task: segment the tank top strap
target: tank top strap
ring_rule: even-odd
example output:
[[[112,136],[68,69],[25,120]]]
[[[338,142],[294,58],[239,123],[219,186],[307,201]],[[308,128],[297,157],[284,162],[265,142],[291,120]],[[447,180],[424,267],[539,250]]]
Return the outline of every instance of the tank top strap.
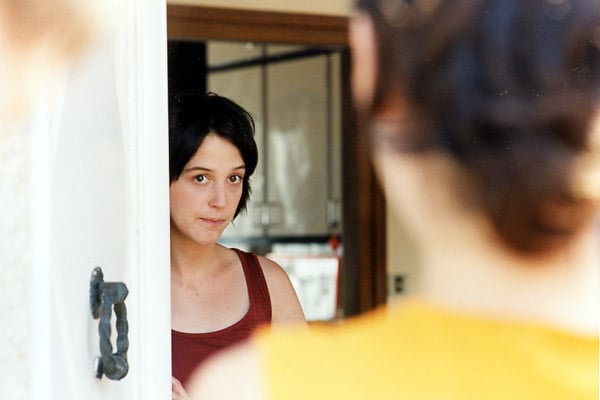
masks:
[[[249,314],[253,314],[258,317],[261,316],[271,322],[272,314],[271,302],[267,283],[258,258],[255,254],[247,252],[234,248],[233,250],[237,253],[241,261],[242,267],[245,275],[250,303],[249,310]]]

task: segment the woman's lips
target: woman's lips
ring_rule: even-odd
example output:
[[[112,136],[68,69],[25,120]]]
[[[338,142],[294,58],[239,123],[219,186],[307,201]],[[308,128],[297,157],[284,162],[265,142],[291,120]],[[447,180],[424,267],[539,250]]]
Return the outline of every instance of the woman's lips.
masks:
[[[218,227],[222,226],[225,221],[225,219],[219,218],[201,218],[202,221],[206,224],[211,227]]]

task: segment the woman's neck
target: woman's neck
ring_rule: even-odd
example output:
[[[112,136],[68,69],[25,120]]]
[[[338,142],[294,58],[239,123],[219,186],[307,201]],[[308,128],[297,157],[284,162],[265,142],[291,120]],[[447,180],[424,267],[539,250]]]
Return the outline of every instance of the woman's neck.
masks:
[[[219,266],[219,252],[224,248],[217,243],[203,244],[199,244],[191,240],[172,235],[171,238],[171,272],[178,275],[183,278],[187,277],[192,278],[211,273]]]
[[[542,323],[581,333],[597,333],[599,328],[600,290],[600,239],[592,227],[573,242],[570,248],[551,257],[534,259],[517,256],[501,248],[478,229],[469,230],[464,224],[456,230],[450,240],[432,245],[425,245],[421,255],[422,265],[419,285],[421,294],[434,302],[470,311]]]

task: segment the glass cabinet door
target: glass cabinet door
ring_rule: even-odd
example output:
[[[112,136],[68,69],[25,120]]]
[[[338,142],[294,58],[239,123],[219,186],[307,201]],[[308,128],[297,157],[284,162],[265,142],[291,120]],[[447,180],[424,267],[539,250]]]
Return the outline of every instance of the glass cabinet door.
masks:
[[[268,94],[268,165],[267,169],[268,197],[271,214],[269,232],[274,235],[295,236],[323,234],[327,232],[326,210],[327,194],[327,131],[326,56],[319,56],[276,64],[268,66],[267,82]]]
[[[247,212],[241,213],[225,231],[222,237],[226,239],[244,237],[255,237],[263,235],[262,214],[264,199],[264,192],[265,178],[263,168],[264,163],[263,144],[263,131],[262,82],[262,75],[260,67],[251,67],[242,69],[230,70],[209,74],[207,78],[208,90],[229,98],[237,102],[251,114],[255,123],[255,138],[259,152],[259,159],[256,170],[250,179],[251,187],[251,196],[247,206]]]
[[[207,47],[207,90],[231,98],[249,111],[255,119],[257,144],[259,149],[259,163],[251,181],[252,192],[247,213],[240,215],[224,233],[223,239],[233,242],[237,238],[322,236],[341,233],[341,125],[340,56],[336,52],[289,45],[255,45],[232,42],[208,42]]]

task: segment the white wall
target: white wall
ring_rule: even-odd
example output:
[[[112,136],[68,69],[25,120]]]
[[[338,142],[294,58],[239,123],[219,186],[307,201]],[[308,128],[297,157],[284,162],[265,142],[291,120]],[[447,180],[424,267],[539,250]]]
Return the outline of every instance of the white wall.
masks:
[[[194,5],[224,8],[232,8],[282,12],[299,13],[319,14],[330,15],[347,16],[352,6],[353,0],[322,0],[318,1],[296,0],[202,0],[168,0],[168,4]]]
[[[413,241],[401,220],[388,209],[387,214],[387,260],[388,282],[388,298],[394,298],[400,295],[409,294],[413,293],[416,287],[416,282],[418,278],[418,268],[419,258]],[[394,280],[396,276],[402,276],[404,280],[404,291],[401,293],[394,293]]]

